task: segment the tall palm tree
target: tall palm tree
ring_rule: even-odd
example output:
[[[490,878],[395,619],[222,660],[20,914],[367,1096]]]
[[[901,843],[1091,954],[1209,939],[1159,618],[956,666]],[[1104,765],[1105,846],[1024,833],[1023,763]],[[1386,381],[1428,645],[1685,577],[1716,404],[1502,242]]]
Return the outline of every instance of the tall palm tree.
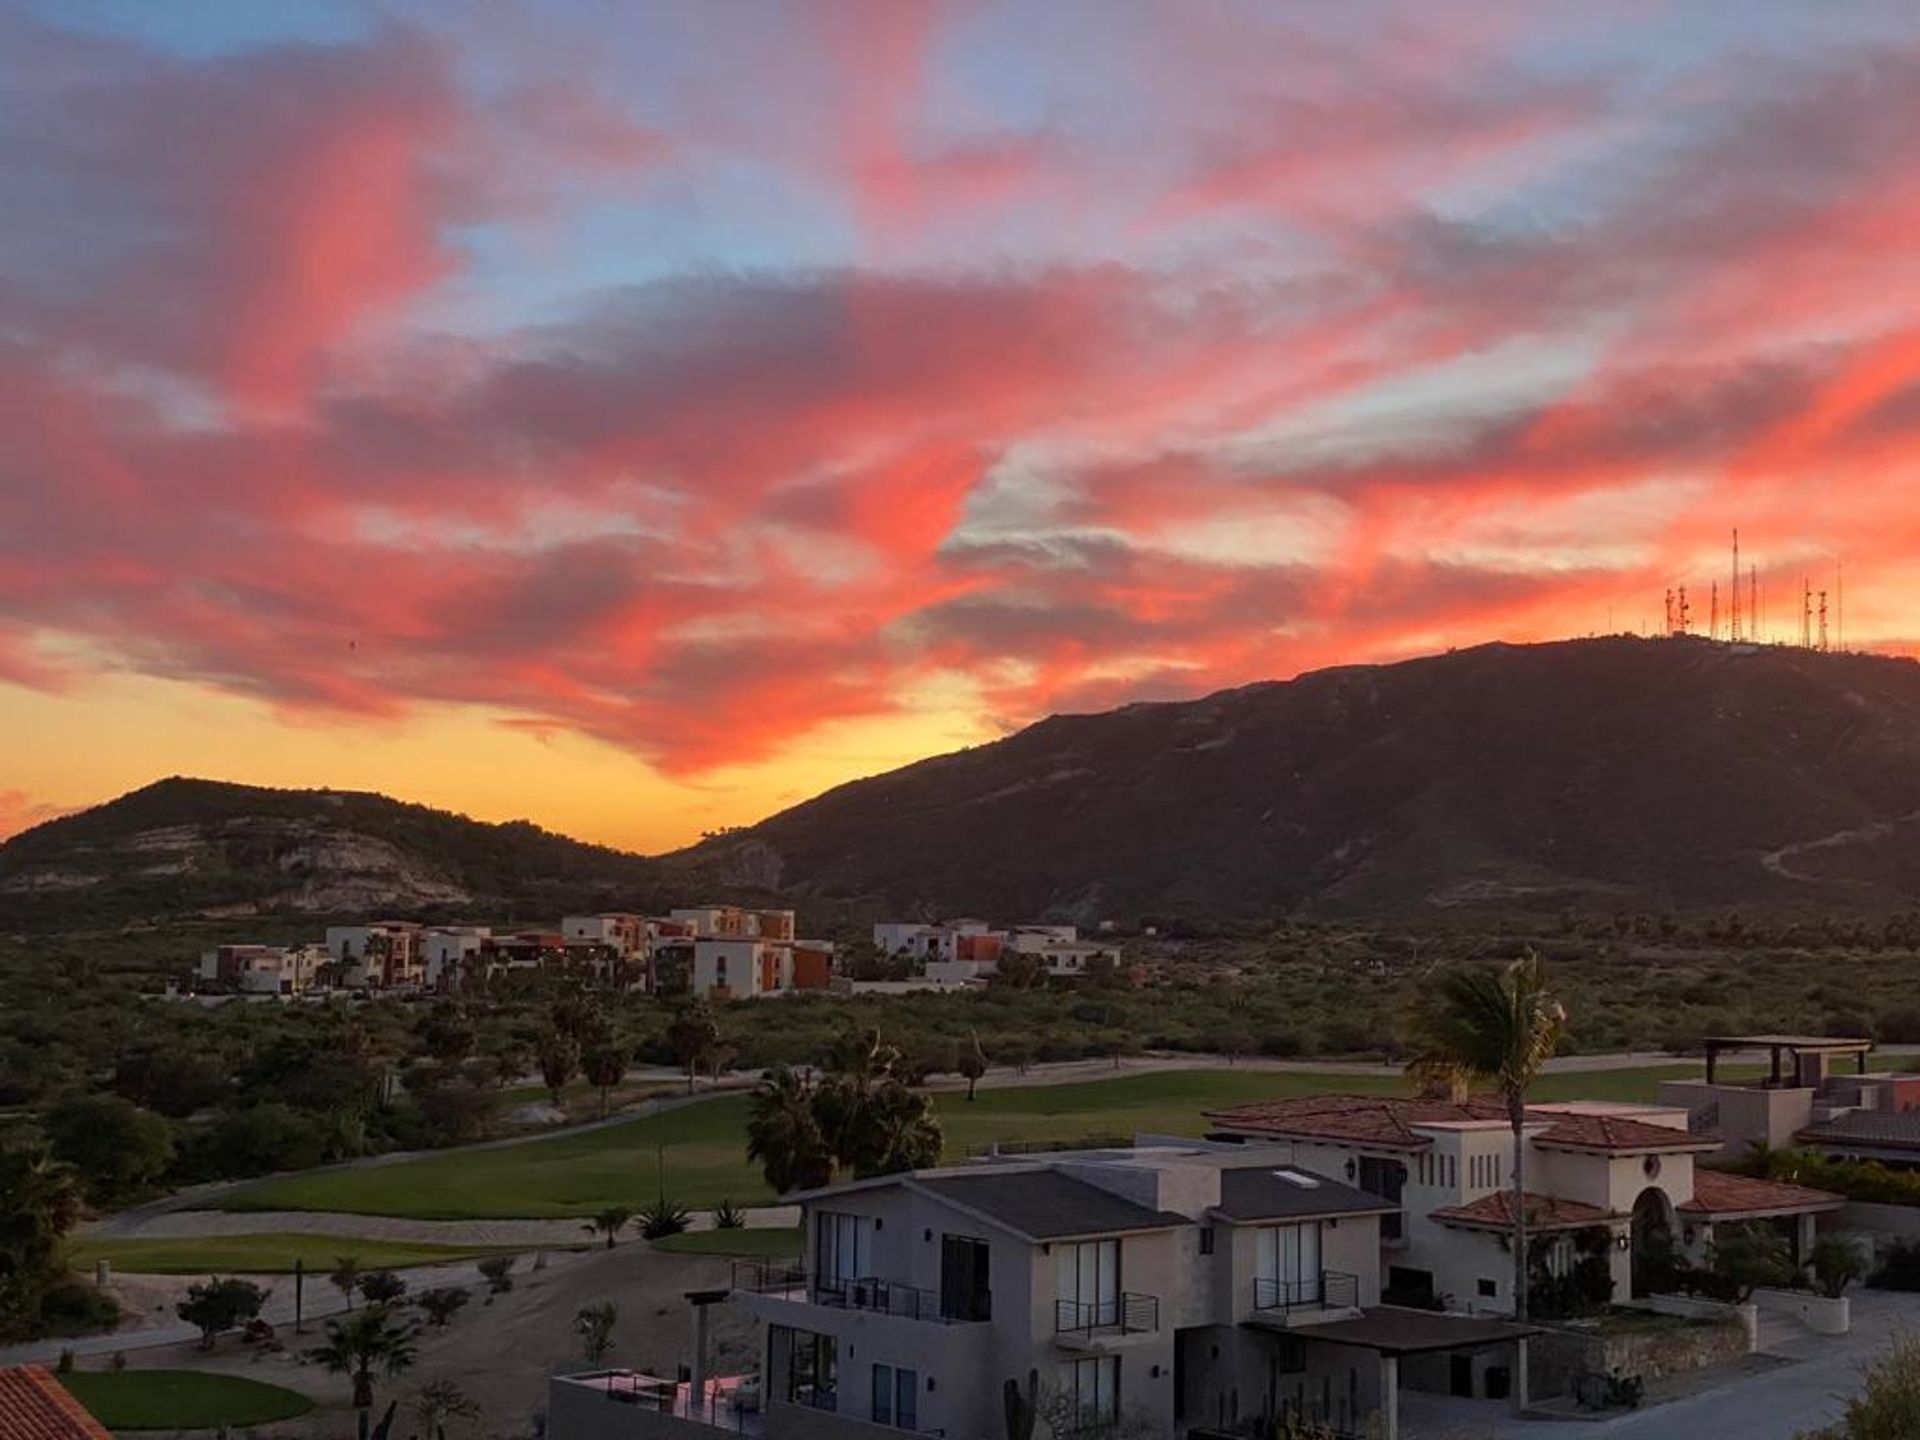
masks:
[[[1515,1319],[1523,1323],[1527,1320],[1529,1268],[1527,1254],[1524,1126],[1528,1091],[1559,1044],[1567,1020],[1564,1005],[1550,993],[1542,957],[1532,951],[1498,971],[1477,966],[1451,970],[1440,976],[1433,998],[1413,1015],[1407,1073],[1425,1088],[1457,1088],[1467,1082],[1492,1083],[1504,1101],[1513,1134],[1512,1201]]]
[[[0,1151],[0,1328],[28,1328],[38,1320],[43,1289],[60,1276],[59,1250],[63,1240],[80,1216],[83,1201],[81,1180],[72,1166],[55,1160],[43,1146]]]
[[[353,1387],[353,1405],[360,1411],[360,1436],[366,1437],[370,1409],[373,1404],[373,1382],[376,1371],[395,1378],[412,1366],[416,1357],[416,1328],[396,1319],[386,1307],[369,1307],[340,1320],[326,1323],[327,1343],[313,1351],[312,1357],[332,1372],[350,1375]]]
[[[834,1160],[814,1109],[815,1088],[788,1066],[777,1067],[756,1086],[749,1098],[748,1157],[761,1164],[768,1183],[778,1194],[823,1186],[833,1179]]]

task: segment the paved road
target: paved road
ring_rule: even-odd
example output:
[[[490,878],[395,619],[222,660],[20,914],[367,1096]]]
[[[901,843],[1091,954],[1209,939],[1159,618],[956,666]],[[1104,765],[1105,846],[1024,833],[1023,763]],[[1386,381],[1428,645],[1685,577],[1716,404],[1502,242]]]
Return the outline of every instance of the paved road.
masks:
[[[1757,1373],[1735,1374],[1694,1394],[1611,1419],[1582,1423],[1517,1420],[1498,1406],[1409,1393],[1402,1406],[1405,1440],[1631,1440],[1786,1440],[1837,1419],[1846,1396],[1859,1391],[1861,1367],[1883,1352],[1899,1329],[1920,1330],[1920,1296],[1855,1289],[1851,1295],[1853,1330],[1844,1337],[1821,1337],[1805,1331],[1769,1349],[1782,1363]]]
[[[201,1336],[198,1328],[175,1322],[146,1328],[87,1337],[42,1341],[0,1350],[0,1366],[55,1362],[62,1351],[72,1351],[76,1357],[97,1356],[193,1342]],[[320,1274],[309,1272],[306,1278],[302,1307],[306,1333],[303,1344],[319,1343],[320,1334],[314,1321],[345,1312],[345,1298]],[[403,1273],[412,1292],[448,1285],[476,1288],[484,1285],[474,1261],[446,1265],[410,1268]],[[282,1342],[293,1346],[295,1289],[292,1275],[256,1278],[272,1292],[261,1314],[281,1332]],[[549,1264],[577,1262],[584,1257],[561,1255],[550,1257]],[[518,1269],[525,1271],[531,1261],[522,1261]]]

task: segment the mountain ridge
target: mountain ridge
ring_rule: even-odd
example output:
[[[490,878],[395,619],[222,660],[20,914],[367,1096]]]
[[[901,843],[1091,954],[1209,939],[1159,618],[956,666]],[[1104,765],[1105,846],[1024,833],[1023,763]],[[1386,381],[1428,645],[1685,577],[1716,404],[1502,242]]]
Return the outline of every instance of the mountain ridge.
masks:
[[[782,900],[836,915],[977,913],[996,919],[1251,920],[1286,912],[1395,916],[1552,907],[1680,910],[1741,907],[1887,912],[1920,898],[1920,663],[1887,657],[1612,637],[1536,645],[1492,644],[1388,664],[1347,665],[1181,701],[1142,701],[1102,713],[1052,715],[1005,738],[846,783],[752,825],[657,858],[571,840],[524,821],[490,824],[363,791],[279,791],[176,777],[26,831],[0,846],[0,924],[84,912],[104,922],[186,915],[373,913],[548,918],[572,907],[644,908],[678,898]]]

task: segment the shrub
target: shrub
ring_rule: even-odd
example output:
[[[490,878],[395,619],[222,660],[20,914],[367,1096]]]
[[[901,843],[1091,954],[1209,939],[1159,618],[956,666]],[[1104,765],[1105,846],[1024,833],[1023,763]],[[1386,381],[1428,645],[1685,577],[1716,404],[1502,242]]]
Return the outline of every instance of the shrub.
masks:
[[[682,1233],[689,1228],[691,1217],[686,1209],[673,1202],[663,1199],[646,1206],[640,1213],[639,1222],[642,1237],[651,1240]]]
[[[391,1269],[384,1269],[367,1273],[358,1280],[359,1293],[370,1305],[391,1305],[404,1295],[408,1287],[406,1281]]]
[[[1863,1277],[1868,1267],[1858,1245],[1843,1236],[1830,1234],[1817,1238],[1811,1250],[1809,1265],[1817,1288],[1826,1298],[1839,1299],[1849,1286]]]
[[[42,1292],[40,1306],[40,1328],[44,1333],[61,1336],[91,1334],[113,1329],[121,1319],[121,1307],[113,1296],[91,1284],[75,1278],[65,1278],[50,1285]]]
[[[470,1293],[462,1287],[448,1286],[430,1289],[419,1293],[415,1302],[434,1327],[445,1327],[457,1312],[470,1301]]]
[[[1882,1259],[1880,1265],[1867,1282],[1871,1288],[1894,1291],[1911,1292],[1920,1291],[1920,1242],[1897,1242]]]
[[[747,1213],[728,1199],[723,1199],[713,1213],[714,1224],[717,1229],[727,1230],[744,1229],[747,1224]]]

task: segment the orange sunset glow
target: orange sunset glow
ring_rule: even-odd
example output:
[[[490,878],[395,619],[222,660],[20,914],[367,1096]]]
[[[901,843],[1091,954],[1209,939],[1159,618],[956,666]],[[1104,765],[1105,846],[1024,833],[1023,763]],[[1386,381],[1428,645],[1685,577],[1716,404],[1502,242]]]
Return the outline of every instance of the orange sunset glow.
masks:
[[[1806,589],[1829,592],[1836,645],[1910,652],[1920,591],[1920,14],[1889,4],[1228,5],[826,0],[819,4],[133,4],[27,0],[0,19],[0,836],[169,774],[367,790],[651,851],[758,818],[842,781],[992,738],[1036,719],[1476,643],[1662,628],[1665,592],[1686,584],[1701,632],[1739,527],[1748,637],[1798,643]]]

